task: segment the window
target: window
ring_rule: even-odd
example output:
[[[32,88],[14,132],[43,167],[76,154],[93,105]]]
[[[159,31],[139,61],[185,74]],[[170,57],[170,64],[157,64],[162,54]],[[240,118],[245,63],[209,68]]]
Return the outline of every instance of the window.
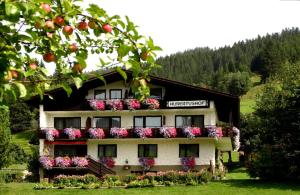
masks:
[[[176,127],[179,128],[190,126],[198,127],[203,128],[204,128],[204,116],[202,115],[195,115],[191,116],[176,116]]]
[[[199,144],[179,144],[179,157],[199,157]]]
[[[95,120],[95,126],[98,128],[109,129],[113,127],[121,127],[121,118],[119,117],[96,117]]]
[[[152,127],[157,128],[162,126],[162,117],[160,116],[135,116],[134,119],[134,127]]]
[[[98,145],[98,157],[117,157],[117,145],[115,144],[112,144],[108,145]]]
[[[79,117],[55,117],[54,120],[54,128],[62,130],[62,129],[67,128],[73,127],[74,128],[81,128],[81,118]]]
[[[104,90],[95,90],[94,95],[94,99],[101,100],[105,100],[106,98],[106,91]]]
[[[54,155],[55,157],[60,156],[86,156],[87,154],[87,145],[54,145]]]
[[[150,88],[150,96],[151,98],[162,99],[162,88]]]
[[[138,157],[157,157],[157,144],[138,144]]]
[[[122,99],[122,90],[120,89],[111,89],[110,92],[110,99]]]

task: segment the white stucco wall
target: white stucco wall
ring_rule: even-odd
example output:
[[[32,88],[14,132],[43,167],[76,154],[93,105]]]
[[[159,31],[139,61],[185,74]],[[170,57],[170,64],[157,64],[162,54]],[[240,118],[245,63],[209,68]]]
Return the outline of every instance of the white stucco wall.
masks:
[[[114,140],[110,139],[98,140],[88,140],[88,155],[90,155],[94,158],[98,159],[98,144],[117,144],[117,156],[118,157],[114,158],[116,165],[124,165],[127,158],[130,165],[139,165],[138,158],[138,144],[158,144],[158,151],[157,158],[155,158],[155,165],[181,165],[179,155],[179,144],[199,144],[199,158],[195,158],[197,165],[209,165],[212,159],[213,165],[215,162],[215,141],[211,138],[196,138],[191,140],[186,138],[164,139],[157,139],[144,139],[146,140],[138,139],[122,139]]]

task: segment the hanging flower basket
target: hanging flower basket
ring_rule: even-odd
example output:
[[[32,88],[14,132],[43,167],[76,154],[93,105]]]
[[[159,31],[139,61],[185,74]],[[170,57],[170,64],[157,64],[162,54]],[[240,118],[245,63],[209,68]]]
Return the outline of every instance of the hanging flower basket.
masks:
[[[114,127],[110,129],[110,133],[113,137],[120,138],[124,138],[128,136],[128,132],[126,128],[122,128]]]
[[[181,163],[184,171],[188,171],[194,168],[195,166],[195,158],[193,157],[184,157],[182,158],[181,159]]]
[[[144,139],[145,138],[154,136],[152,134],[152,129],[150,128],[135,128],[134,131],[139,137]]]
[[[88,100],[91,107],[95,110],[101,110],[101,111],[105,110],[105,102],[102,100]]]
[[[113,158],[111,157],[101,157],[100,159],[100,163],[101,163],[107,167],[109,168],[113,168],[115,166],[115,162]]]
[[[196,136],[200,136],[201,134],[201,129],[198,127],[185,127],[183,130],[184,135],[185,135],[189,138],[195,138]]]
[[[166,138],[174,138],[178,135],[177,134],[176,128],[172,127],[161,127],[160,130],[160,134],[164,136]]]
[[[150,109],[159,109],[160,105],[158,100],[153,98],[148,98],[144,101],[144,105],[145,105]]]
[[[59,131],[57,129],[51,128],[42,128],[41,131],[46,135],[46,139],[49,141],[54,141],[54,138],[58,138],[59,136]]]
[[[71,159],[69,159],[71,158],[67,156],[65,157],[56,157],[55,160],[55,165],[59,167],[64,167],[62,168],[66,167],[70,167],[72,163]]]
[[[52,157],[46,156],[41,156],[39,159],[39,161],[43,168],[48,169],[52,169],[50,168],[54,167],[55,163],[54,159]]]
[[[72,165],[76,167],[84,167],[88,166],[88,160],[84,157],[73,157],[72,160]]]
[[[106,103],[110,109],[115,111],[119,110],[123,110],[123,101],[119,99],[113,99],[111,100],[107,100]]]
[[[82,136],[81,131],[79,129],[73,128],[66,128],[65,127],[64,132],[68,137],[69,139],[73,140],[77,138],[81,138]]]
[[[101,128],[90,128],[88,131],[91,138],[96,139],[101,139],[105,138],[105,134],[103,129]]]
[[[129,110],[136,110],[141,108],[141,105],[139,100],[135,99],[127,99],[125,102]]]
[[[154,158],[148,157],[140,157],[139,160],[139,162],[142,167],[144,171],[147,171],[151,169],[151,167],[153,167],[155,163],[155,162]]]

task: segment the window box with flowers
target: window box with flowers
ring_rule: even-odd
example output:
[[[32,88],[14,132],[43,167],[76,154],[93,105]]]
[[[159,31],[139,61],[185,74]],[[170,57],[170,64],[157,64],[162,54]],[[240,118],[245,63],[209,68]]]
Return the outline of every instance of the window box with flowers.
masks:
[[[102,163],[104,165],[108,168],[113,168],[115,166],[115,162],[113,158],[111,157],[100,157],[100,163]]]
[[[74,140],[77,138],[81,138],[82,136],[80,129],[72,128],[66,128],[65,127],[64,132],[68,137],[69,139]]]
[[[91,138],[96,139],[101,139],[105,138],[105,134],[103,129],[101,128],[90,128],[88,131]]]
[[[88,164],[88,160],[84,157],[75,157],[71,158],[67,156],[63,157],[60,156],[55,158],[47,156],[41,156],[39,159],[39,161],[42,167],[46,169],[50,169],[54,167],[59,167],[63,168],[72,167],[82,168],[87,166]]]
[[[105,110],[105,102],[102,100],[88,100],[89,102],[90,107],[91,107],[95,110],[101,110],[101,111]]]
[[[177,132],[176,128],[172,127],[161,127],[160,130],[160,134],[164,136],[166,138],[175,138],[177,136]]]
[[[53,158],[48,156],[41,156],[40,158],[39,156],[39,161],[42,167],[46,169],[50,169],[55,166],[55,162]]]
[[[65,168],[66,167],[70,167],[72,163],[71,158],[67,156],[63,157],[56,157],[55,160],[55,165],[59,167]]]
[[[126,128],[122,128],[114,127],[110,129],[110,133],[113,137],[118,138],[124,138],[128,136],[128,130]]]
[[[58,138],[59,136],[59,131],[57,129],[53,128],[42,128],[41,130],[46,136],[46,140],[50,141],[54,141],[54,138]]]
[[[216,139],[221,138],[219,137],[223,137],[222,128],[220,127],[212,126],[208,126],[207,129],[208,137],[212,137]]]
[[[127,99],[125,102],[129,110],[136,110],[141,108],[141,104],[139,100],[135,99]]]
[[[155,161],[154,158],[150,157],[140,157],[139,160],[139,162],[144,171],[149,171],[151,168],[152,167],[155,165]]]
[[[148,109],[159,109],[160,105],[158,100],[153,98],[148,98],[142,103],[148,107]]]
[[[112,100],[107,100],[106,103],[111,110],[115,111],[119,110],[123,110],[123,101],[119,99],[110,99]]]
[[[201,129],[198,127],[185,127],[183,130],[184,135],[191,139],[197,137],[195,136],[200,136],[201,134]]]
[[[87,167],[88,165],[88,160],[84,157],[74,157],[70,160],[72,161],[72,165],[75,167]]]
[[[196,162],[195,164],[195,158],[193,157],[182,157],[181,159],[181,163],[184,171],[188,171],[192,170],[195,166]]]
[[[153,136],[152,131],[152,129],[150,128],[135,128],[134,131],[139,137],[144,139],[148,137],[148,138]]]

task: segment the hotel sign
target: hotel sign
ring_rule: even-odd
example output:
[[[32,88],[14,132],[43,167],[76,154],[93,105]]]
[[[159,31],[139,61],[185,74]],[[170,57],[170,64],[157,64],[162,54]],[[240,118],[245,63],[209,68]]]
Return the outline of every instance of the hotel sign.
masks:
[[[170,108],[185,107],[209,107],[209,101],[207,100],[191,100],[189,101],[167,101],[167,105],[166,106]]]

